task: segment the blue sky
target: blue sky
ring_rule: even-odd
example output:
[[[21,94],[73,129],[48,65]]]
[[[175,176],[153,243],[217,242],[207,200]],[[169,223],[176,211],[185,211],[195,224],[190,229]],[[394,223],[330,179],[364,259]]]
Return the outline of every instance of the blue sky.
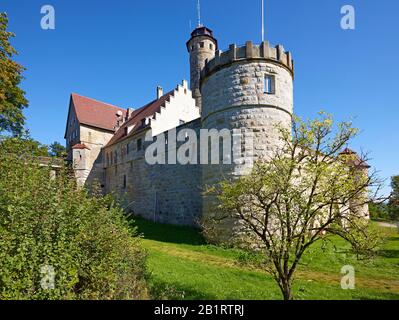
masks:
[[[18,35],[12,42],[20,54],[17,60],[27,68],[22,86],[31,104],[26,112],[27,124],[33,137],[44,143],[50,143],[56,140],[64,142],[63,138],[70,92],[74,92],[123,107],[138,108],[154,98],[156,85],[161,85],[167,90],[189,77],[189,66],[185,43],[190,35],[190,19],[193,27],[196,23],[196,0],[112,0],[67,0],[1,0],[0,11],[7,11],[10,19],[9,29]],[[399,51],[399,1],[395,0],[266,0],[266,38],[273,44],[281,43],[293,53],[296,68],[295,89],[295,113],[303,117],[314,117],[318,111],[324,110],[333,114],[338,121],[355,116],[355,125],[363,131],[351,147],[371,152],[371,165],[381,172],[381,176],[386,178],[399,173],[399,134],[398,130],[399,110],[399,59],[396,55]],[[261,41],[261,0],[201,0],[203,23],[214,30],[222,49],[233,43],[241,44],[248,40]],[[349,31],[340,29],[341,7],[348,3],[356,8],[356,30]],[[40,8],[46,4],[53,5],[56,11],[56,29],[44,31],[40,26]]]

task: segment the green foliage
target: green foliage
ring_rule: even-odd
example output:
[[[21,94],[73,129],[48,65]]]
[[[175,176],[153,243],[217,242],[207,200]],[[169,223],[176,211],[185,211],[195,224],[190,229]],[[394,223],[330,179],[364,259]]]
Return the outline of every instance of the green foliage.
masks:
[[[61,169],[55,178],[51,179],[51,169],[39,166],[33,157],[23,156],[23,152],[9,153],[0,148],[0,300],[7,299],[139,299],[147,297],[145,264],[146,256],[140,245],[140,237],[133,236],[122,211],[110,197],[103,197],[97,194],[89,195],[83,190],[77,189],[71,175],[66,168]],[[41,273],[46,266],[53,268],[55,273],[53,290],[43,285],[47,282],[46,273]]]
[[[4,153],[16,154],[20,156],[33,156],[37,157],[39,156],[48,157],[48,146],[44,145],[30,137],[28,132],[24,132],[22,136],[18,137],[10,137],[8,136],[0,137],[0,147]]]
[[[385,203],[379,203],[371,202],[369,205],[370,215],[371,219],[376,220],[389,220],[390,218],[389,206]]]
[[[63,145],[58,142],[53,142],[49,147],[49,155],[53,157],[62,158],[66,156],[66,149]]]
[[[24,69],[22,66],[12,60],[17,53],[10,43],[10,38],[14,37],[15,35],[7,30],[8,24],[8,16],[4,13],[0,13],[0,133],[5,132],[9,132],[15,135],[21,134],[25,120],[23,113],[23,109],[27,107],[28,103],[25,97],[25,93],[19,86],[22,79],[22,73]]]
[[[391,180],[392,193],[390,198],[388,210],[389,210],[389,216],[391,220],[399,221],[399,176],[393,176]]]

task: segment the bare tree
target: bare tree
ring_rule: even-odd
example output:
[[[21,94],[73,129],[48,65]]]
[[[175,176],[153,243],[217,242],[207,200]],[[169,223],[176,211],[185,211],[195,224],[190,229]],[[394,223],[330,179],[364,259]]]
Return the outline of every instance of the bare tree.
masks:
[[[369,239],[367,209],[368,203],[374,199],[381,185],[375,172],[369,174],[365,156],[359,156],[348,149],[343,150],[358,132],[350,122],[343,122],[334,127],[331,115],[320,113],[320,118],[306,122],[295,117],[293,121],[292,131],[279,127],[282,143],[271,159],[257,162],[251,174],[232,180],[226,180],[209,191],[216,193],[218,201],[218,212],[211,222],[215,224],[226,219],[233,220],[246,231],[246,237],[252,239],[266,256],[269,263],[265,268],[276,280],[286,300],[293,300],[292,285],[296,269],[305,251],[316,242],[334,235],[339,235],[355,245],[358,250],[368,251],[371,245],[375,245],[377,241]],[[369,190],[375,190],[375,195],[370,194]]]

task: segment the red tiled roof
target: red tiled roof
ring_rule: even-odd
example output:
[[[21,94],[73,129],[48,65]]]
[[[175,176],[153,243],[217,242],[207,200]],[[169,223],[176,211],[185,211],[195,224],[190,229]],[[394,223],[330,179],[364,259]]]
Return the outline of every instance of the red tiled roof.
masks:
[[[356,152],[348,148],[346,148],[339,154],[344,155],[353,155],[357,154]]]
[[[78,143],[79,144],[75,144],[72,148],[73,149],[86,149],[91,150],[89,147],[84,144]]]
[[[170,97],[173,96],[174,90],[169,92],[163,96],[159,99],[153,101],[141,108],[134,111],[130,119],[119,128],[115,134],[106,146],[110,146],[118,142],[128,136],[134,135],[138,131],[144,128],[142,124],[142,120],[153,117],[155,113],[160,111],[161,107],[164,106],[166,101],[169,101]],[[134,126],[129,134],[127,134],[126,128]]]
[[[361,159],[356,152],[348,148],[346,148],[340,154],[340,155],[349,156],[353,157],[347,160],[348,164],[358,168],[370,168],[370,165],[367,164],[367,162]]]
[[[127,111],[128,110],[89,98],[73,93],[71,96],[71,100],[73,104],[79,123],[88,125],[94,127],[111,131],[115,131],[115,126],[117,122],[117,117],[116,113],[120,110],[125,118]]]

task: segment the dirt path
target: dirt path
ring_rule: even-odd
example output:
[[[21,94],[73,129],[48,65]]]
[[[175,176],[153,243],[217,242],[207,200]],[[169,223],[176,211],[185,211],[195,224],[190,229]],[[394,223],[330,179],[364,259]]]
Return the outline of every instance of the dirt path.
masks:
[[[399,222],[394,223],[382,222],[377,222],[378,225],[382,227],[391,228],[398,228],[399,224]]]

